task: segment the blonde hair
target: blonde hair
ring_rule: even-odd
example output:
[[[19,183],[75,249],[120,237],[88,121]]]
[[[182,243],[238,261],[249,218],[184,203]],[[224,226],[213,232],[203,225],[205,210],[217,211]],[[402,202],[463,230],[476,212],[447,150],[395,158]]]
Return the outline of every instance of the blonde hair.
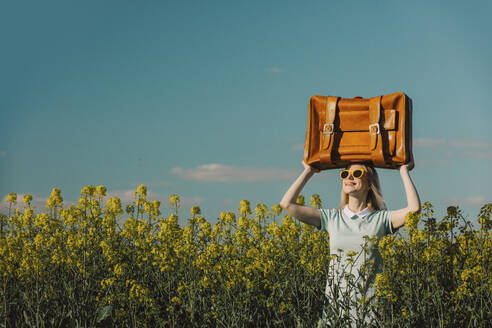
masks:
[[[372,164],[360,163],[351,163],[345,168],[349,169],[350,165],[357,164],[363,166],[367,173],[367,177],[369,184],[369,188],[366,201],[367,203],[367,207],[371,210],[383,210],[387,209],[386,204],[383,198],[378,175],[375,169]],[[342,209],[348,202],[348,194],[344,192],[342,187],[341,196],[341,200],[339,208]]]

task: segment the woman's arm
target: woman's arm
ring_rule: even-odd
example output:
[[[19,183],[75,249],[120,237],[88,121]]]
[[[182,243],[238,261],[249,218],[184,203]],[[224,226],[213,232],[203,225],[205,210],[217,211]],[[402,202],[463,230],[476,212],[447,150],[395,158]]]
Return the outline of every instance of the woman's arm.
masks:
[[[419,196],[409,174],[409,170],[410,170],[414,167],[413,159],[410,163],[401,166],[399,170],[403,183],[406,195],[407,201],[407,207],[392,212],[391,220],[393,228],[396,229],[404,225],[405,223],[406,215],[411,212],[419,212],[421,208]]]
[[[319,210],[312,207],[300,205],[296,203],[296,199],[306,183],[314,174],[319,172],[319,170],[314,168],[307,164],[303,162],[304,170],[298,178],[297,178],[284,195],[279,205],[286,211],[288,215],[292,216],[307,224],[309,224],[319,228],[321,227],[321,221],[320,214]]]

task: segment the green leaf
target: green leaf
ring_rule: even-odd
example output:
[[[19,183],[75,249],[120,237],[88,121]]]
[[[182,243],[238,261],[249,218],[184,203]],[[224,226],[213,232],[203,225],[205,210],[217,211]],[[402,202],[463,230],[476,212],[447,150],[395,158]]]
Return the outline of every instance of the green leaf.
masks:
[[[102,308],[98,311],[97,323],[99,323],[101,322],[111,315],[112,310],[112,306],[110,305],[108,305]]]

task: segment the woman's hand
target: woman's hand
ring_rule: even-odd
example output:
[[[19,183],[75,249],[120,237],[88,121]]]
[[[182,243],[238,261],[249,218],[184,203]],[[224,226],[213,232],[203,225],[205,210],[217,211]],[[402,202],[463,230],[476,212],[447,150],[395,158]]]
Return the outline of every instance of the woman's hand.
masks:
[[[407,172],[413,169],[415,165],[413,158],[412,156],[412,159],[406,164],[400,166],[399,169],[400,173],[404,170],[408,171]]]
[[[319,173],[320,171],[320,169],[318,169],[308,164],[307,164],[303,161],[302,160],[302,164],[303,166],[305,171],[308,171],[306,172],[310,174]]]

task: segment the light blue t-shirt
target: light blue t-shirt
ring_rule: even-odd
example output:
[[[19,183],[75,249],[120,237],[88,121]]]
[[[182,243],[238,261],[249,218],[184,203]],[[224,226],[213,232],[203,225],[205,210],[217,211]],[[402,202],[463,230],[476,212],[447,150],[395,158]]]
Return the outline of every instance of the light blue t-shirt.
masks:
[[[330,266],[336,267],[346,272],[349,270],[354,275],[356,280],[359,279],[358,273],[361,266],[366,260],[374,260],[373,272],[369,275],[368,284],[372,284],[377,273],[381,272],[383,263],[382,258],[377,249],[377,244],[368,244],[368,253],[364,255],[362,247],[365,243],[364,235],[371,237],[378,235],[378,240],[383,236],[394,233],[391,222],[391,211],[384,210],[370,211],[367,208],[357,214],[350,211],[346,205],[344,209],[320,209],[321,223],[320,231],[328,231],[330,239],[330,250],[331,254],[340,256],[340,262],[335,263],[331,262]],[[353,251],[359,253],[353,257],[353,263],[349,263],[346,255],[348,251]],[[330,298],[330,281],[327,281],[325,294]],[[336,285],[342,287],[346,286],[342,281]]]

